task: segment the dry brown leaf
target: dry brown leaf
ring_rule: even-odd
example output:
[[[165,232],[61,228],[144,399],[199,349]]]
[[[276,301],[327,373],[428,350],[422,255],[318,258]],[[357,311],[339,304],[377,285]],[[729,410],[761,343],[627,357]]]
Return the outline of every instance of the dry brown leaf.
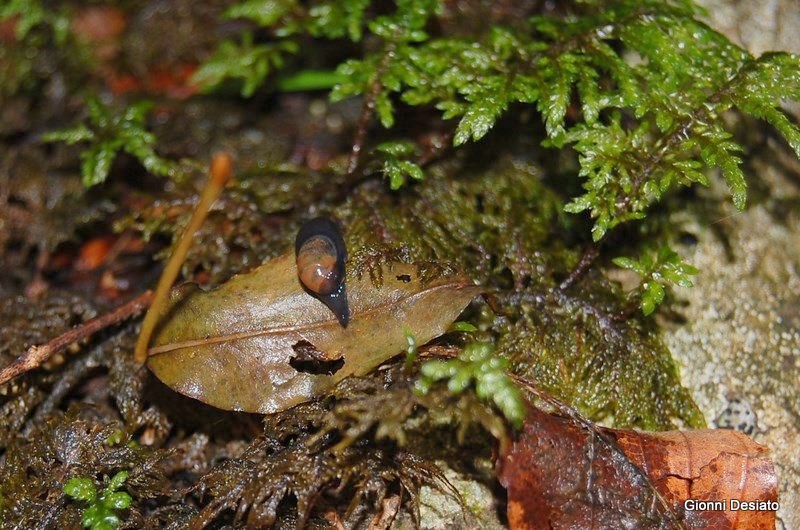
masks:
[[[777,480],[772,462],[768,456],[769,450],[741,432],[730,430],[695,430],[648,433],[629,431],[610,431],[628,457],[647,473],[652,483],[663,497],[683,518],[690,527],[712,528],[773,529],[775,525],[775,510],[754,511],[731,508],[732,501],[777,501]],[[689,499],[696,501],[726,501],[725,510],[685,510],[685,501]]]
[[[248,274],[240,275],[213,291],[205,292],[193,285],[175,289],[171,303],[166,307],[149,351],[148,367],[165,383],[176,391],[222,409],[267,413],[276,412],[323,394],[337,382],[348,375],[363,375],[407,347],[406,329],[422,344],[443,333],[481,289],[464,276],[446,276],[424,283],[414,265],[398,263],[384,266],[382,286],[374,286],[368,275],[346,279],[352,320],[345,329],[325,305],[305,292],[298,281],[294,255],[288,254],[270,261]]]
[[[498,461],[498,475],[502,484],[508,489],[508,516],[510,529],[567,528],[644,528],[773,529],[775,525],[775,510],[747,511],[732,509],[732,501],[767,501],[777,505],[777,482],[772,463],[768,457],[768,449],[736,431],[718,430],[674,431],[658,433],[604,429],[590,430],[572,420],[532,410],[522,433],[509,452]],[[700,501],[726,501],[722,510],[694,509]]]

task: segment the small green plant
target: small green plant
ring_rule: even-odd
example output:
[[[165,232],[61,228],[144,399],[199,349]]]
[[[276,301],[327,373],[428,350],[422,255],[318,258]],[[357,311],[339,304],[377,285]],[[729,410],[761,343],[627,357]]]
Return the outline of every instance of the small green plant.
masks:
[[[508,361],[501,357],[494,355],[494,347],[491,343],[474,342],[466,345],[458,357],[453,359],[428,361],[421,366],[421,374],[415,383],[415,390],[421,394],[427,394],[436,382],[446,380],[448,389],[452,394],[459,394],[474,384],[476,393],[479,398],[492,401],[511,424],[518,428],[522,425],[525,412],[524,402],[518,389],[507,375]]]
[[[116,529],[122,521],[116,511],[128,509],[132,500],[129,494],[118,490],[129,476],[127,470],[116,473],[104,490],[99,495],[92,479],[84,477],[76,477],[69,480],[62,490],[66,495],[75,499],[87,502],[88,506],[83,513],[82,521],[83,527],[95,530],[111,530]]]
[[[69,18],[62,10],[54,10],[51,5],[45,8],[39,0],[7,0],[0,3],[0,21],[17,17],[14,26],[16,39],[24,40],[36,26],[45,25],[52,29],[55,40],[58,44],[64,44],[69,34]]]
[[[390,189],[397,190],[407,183],[408,179],[419,180],[424,180],[424,173],[421,167],[417,164],[408,159],[412,156],[416,154],[416,147],[412,142],[397,141],[381,143],[376,147],[376,151],[384,155],[384,160],[382,170],[383,174],[389,179]]]
[[[404,370],[408,373],[418,358],[418,346],[415,338],[409,329],[405,329],[404,332],[407,343],[406,355],[404,363]]]
[[[159,156],[155,150],[156,138],[154,134],[146,130],[146,117],[153,104],[148,101],[141,101],[129,106],[120,114],[116,114],[96,97],[89,97],[86,102],[88,123],[80,123],[72,127],[43,135],[43,141],[50,142],[63,141],[70,145],[82,142],[89,142],[90,146],[81,153],[81,172],[84,186],[88,187],[104,182],[119,151],[124,151],[136,158],[147,170],[156,175],[165,176],[170,174],[175,167],[173,162]]]
[[[262,85],[270,73],[283,67],[287,55],[296,53],[299,47],[296,43],[286,40],[271,43],[259,44],[254,44],[252,33],[247,32],[242,35],[240,44],[230,39],[222,42],[214,55],[193,75],[192,82],[200,85],[206,90],[211,90],[221,85],[228,79],[233,79],[241,82],[241,93],[243,97],[250,97],[258,87]]]
[[[665,286],[669,284],[687,288],[693,285],[690,276],[695,275],[699,272],[696,268],[682,261],[679,255],[665,244],[655,252],[647,251],[637,259],[633,259],[625,257],[617,257],[612,261],[618,266],[635,272],[642,277],[642,282],[633,295],[639,298],[640,307],[644,315],[650,315],[663,301],[665,297]]]

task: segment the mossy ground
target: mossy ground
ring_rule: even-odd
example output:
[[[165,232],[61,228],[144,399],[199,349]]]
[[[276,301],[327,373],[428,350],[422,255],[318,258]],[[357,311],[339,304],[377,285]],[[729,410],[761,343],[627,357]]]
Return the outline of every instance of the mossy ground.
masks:
[[[693,190],[671,195],[642,222],[621,227],[608,237],[594,266],[574,284],[561,288],[592,242],[590,219],[565,213],[564,207],[581,189],[578,155],[572,150],[546,150],[539,144],[547,133],[535,108],[515,102],[480,142],[451,149],[454,124],[429,107],[401,107],[393,131],[369,127],[369,146],[404,135],[431,149],[421,182],[411,177],[396,191],[380,172],[384,161],[378,151],[363,154],[358,171],[347,171],[352,144],[360,125],[361,99],[330,104],[323,93],[285,93],[266,85],[244,100],[235,90],[185,99],[186,80],[156,76],[200,63],[216,46],[215,29],[232,31],[220,18],[225,3],[173,0],[114,6],[128,23],[106,56],[94,56],[85,42],[58,41],[46,23],[33,29],[33,40],[1,34],[0,71],[11,71],[0,91],[0,290],[0,364],[152,286],[164,258],[190,214],[211,153],[222,148],[236,155],[236,176],[198,235],[183,269],[184,278],[212,286],[290,249],[300,223],[317,214],[333,215],[343,224],[354,268],[368,275],[371,263],[387,256],[417,263],[431,274],[454,269],[467,273],[487,291],[462,317],[478,329],[470,335],[452,333],[438,340],[431,351],[457,351],[469,340],[491,341],[513,370],[595,420],[619,426],[657,429],[704,426],[704,417],[680,382],[679,372],[662,338],[662,327],[685,329],[687,314],[679,304],[667,306],[658,319],[641,317],[628,294],[605,274],[614,256],[636,253],[644,242],[678,239],[684,232],[671,214],[685,203],[706,204]],[[325,527],[334,516],[365,527],[382,500],[399,494],[407,521],[417,515],[416,494],[423,486],[452,494],[435,462],[442,461],[463,476],[475,476],[492,492],[496,486],[484,467],[503,419],[471,393],[453,397],[442,388],[422,398],[411,391],[416,369],[406,372],[401,358],[367,378],[348,381],[327,398],[267,418],[216,410],[175,394],[131,361],[137,319],[106,330],[4,387],[0,405],[0,518],[10,526],[67,528],[79,525],[81,506],[63,495],[63,486],[72,477],[91,477],[99,485],[122,469],[130,472],[123,488],[134,498],[123,528],[183,528],[191,521],[213,527],[275,524],[276,528]],[[40,134],[72,124],[81,114],[84,85],[103,95],[113,110],[144,96],[157,102],[145,123],[157,140],[156,151],[176,164],[168,179],[153,176],[129,153],[116,157],[103,184],[87,190],[80,186],[80,147],[41,143]],[[440,30],[457,36],[485,30],[476,20],[515,26],[519,7],[468,2],[470,16],[442,17]],[[101,240],[113,242],[100,265],[85,265],[88,243]],[[67,6],[73,22],[93,9]],[[318,50],[307,59],[312,64],[331,58]],[[119,87],[130,76],[139,84],[131,91]],[[334,60],[353,46],[342,42]]]

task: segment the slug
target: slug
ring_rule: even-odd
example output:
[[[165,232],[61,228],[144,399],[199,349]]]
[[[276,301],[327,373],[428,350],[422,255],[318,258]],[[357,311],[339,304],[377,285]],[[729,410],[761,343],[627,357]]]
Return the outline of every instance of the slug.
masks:
[[[306,292],[323,302],[334,314],[344,329],[348,325],[350,316],[345,285],[345,265],[347,254],[340,227],[329,218],[319,217],[309,221],[302,226],[296,238],[295,247],[298,278]]]

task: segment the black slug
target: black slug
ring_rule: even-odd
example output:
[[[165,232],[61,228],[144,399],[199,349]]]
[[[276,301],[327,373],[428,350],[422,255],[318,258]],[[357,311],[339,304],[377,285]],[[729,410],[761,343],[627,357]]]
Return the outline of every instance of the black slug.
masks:
[[[307,292],[325,304],[335,315],[343,327],[347,327],[350,315],[345,286],[345,264],[347,253],[339,226],[331,219],[320,217],[309,221],[302,226],[296,238],[295,245],[296,259],[299,281]]]

